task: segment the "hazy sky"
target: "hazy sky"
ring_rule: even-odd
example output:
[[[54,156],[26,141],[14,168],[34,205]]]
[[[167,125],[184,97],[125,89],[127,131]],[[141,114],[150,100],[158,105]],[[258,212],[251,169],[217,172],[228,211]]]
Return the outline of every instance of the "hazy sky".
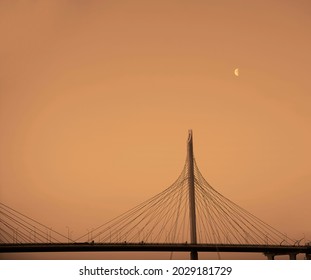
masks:
[[[199,167],[206,180],[222,194],[276,228],[297,239],[311,239],[310,205],[311,187],[311,85],[310,81],[311,49],[311,1],[254,1],[163,0],[153,1],[84,1],[80,0],[54,1],[0,1],[0,201],[65,234],[68,226],[73,232],[73,239],[167,188],[181,172],[186,156],[187,131],[191,128],[194,133],[194,152]],[[234,75],[234,68],[239,68],[240,77]]]

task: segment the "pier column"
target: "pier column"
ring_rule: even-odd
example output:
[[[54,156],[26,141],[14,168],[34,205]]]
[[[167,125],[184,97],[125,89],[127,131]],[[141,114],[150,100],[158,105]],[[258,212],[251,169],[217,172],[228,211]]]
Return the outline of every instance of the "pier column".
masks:
[[[296,253],[293,253],[289,254],[289,259],[292,260],[296,260],[297,253],[296,255]]]
[[[274,260],[275,256],[275,254],[271,253],[265,253],[265,257],[266,256],[268,260]]]

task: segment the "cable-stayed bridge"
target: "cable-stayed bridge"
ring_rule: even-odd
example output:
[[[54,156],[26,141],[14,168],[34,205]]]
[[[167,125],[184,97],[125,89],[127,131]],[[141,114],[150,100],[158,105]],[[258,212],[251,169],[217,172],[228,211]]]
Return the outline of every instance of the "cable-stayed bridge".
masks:
[[[99,226],[76,240],[71,240],[68,236],[61,234],[0,202],[0,252],[65,252],[98,251],[169,251],[190,252],[190,259],[198,259],[198,252],[260,252],[265,254],[268,259],[273,259],[277,255],[289,255],[289,259],[296,259],[296,255],[302,253],[310,260],[311,248],[310,244],[300,245],[301,240],[294,240],[261,220],[219,193],[206,181],[199,170],[193,155],[193,140],[192,131],[190,131],[187,143],[187,157],[183,170],[175,182],[162,192],[113,219]]]

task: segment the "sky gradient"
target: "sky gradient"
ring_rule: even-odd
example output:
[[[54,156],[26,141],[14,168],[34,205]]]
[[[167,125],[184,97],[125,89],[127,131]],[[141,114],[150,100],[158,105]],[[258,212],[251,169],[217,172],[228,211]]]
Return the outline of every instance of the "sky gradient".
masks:
[[[5,1],[0,2],[0,196],[2,202],[65,234],[69,226],[74,239],[165,189],[179,176],[186,158],[186,144],[188,129],[193,129],[195,158],[205,179],[222,194],[274,227],[296,239],[311,240],[310,204],[311,188],[311,85],[310,81],[311,49],[311,1],[203,1],[199,0],[187,1]],[[234,68],[239,68],[239,78],[234,75]]]

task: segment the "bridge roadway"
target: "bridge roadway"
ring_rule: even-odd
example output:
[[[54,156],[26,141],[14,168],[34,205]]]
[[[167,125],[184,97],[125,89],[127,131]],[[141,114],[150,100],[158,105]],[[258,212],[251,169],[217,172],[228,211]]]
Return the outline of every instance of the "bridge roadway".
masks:
[[[306,258],[309,259],[311,252],[311,246],[289,245],[245,245],[237,244],[233,245],[223,244],[196,244],[180,243],[176,244],[162,243],[114,243],[102,243],[86,242],[84,243],[26,243],[18,244],[14,243],[6,244],[0,244],[0,253],[13,253],[36,252],[112,252],[110,251],[119,252],[126,252],[130,251],[135,252],[141,251],[164,252],[164,251],[171,252],[173,251],[178,252],[189,252],[193,251],[202,252],[242,252],[263,253],[270,259],[274,259],[274,256],[279,255],[289,255],[291,259],[296,259],[296,255],[301,253],[306,254]]]

